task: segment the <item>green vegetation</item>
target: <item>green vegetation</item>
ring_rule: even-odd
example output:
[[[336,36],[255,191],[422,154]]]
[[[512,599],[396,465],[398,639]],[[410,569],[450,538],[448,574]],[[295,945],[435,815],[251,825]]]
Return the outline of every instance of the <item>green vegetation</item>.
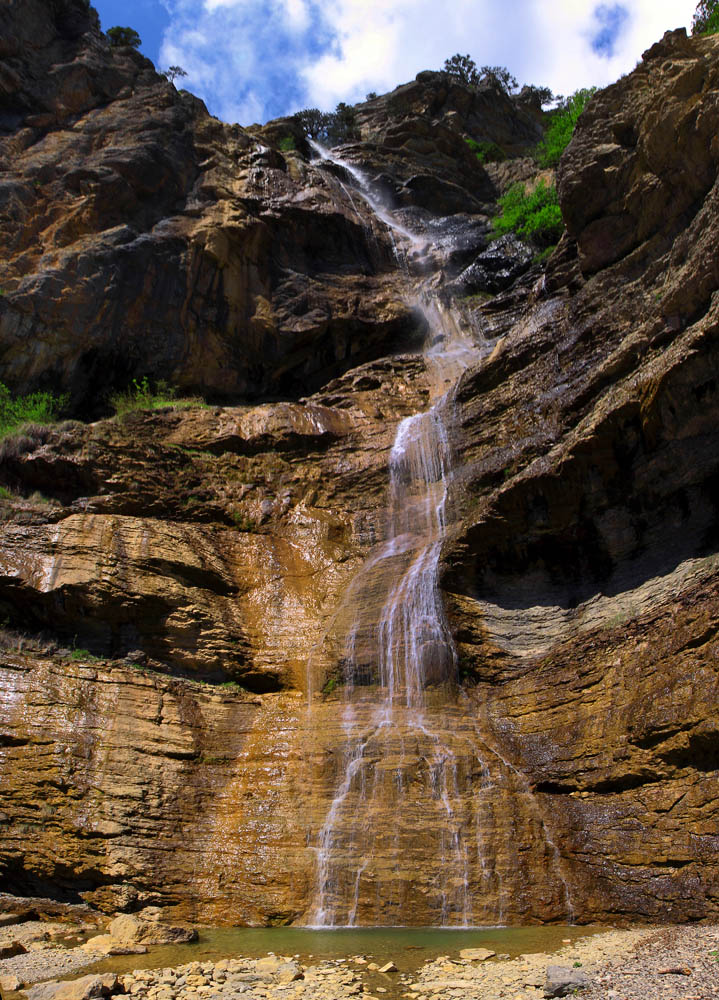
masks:
[[[498,236],[513,232],[522,238],[530,241],[540,248],[545,248],[555,244],[561,236],[563,225],[556,189],[553,185],[549,186],[541,180],[532,191],[527,193],[524,184],[514,184],[498,202],[502,213],[493,220],[494,233]]]
[[[289,135],[280,140],[278,147],[281,151],[285,152],[292,151],[296,149],[296,145],[295,140],[293,136]]]
[[[536,148],[537,159],[542,166],[551,167],[556,165],[570,141],[579,117],[596,91],[596,86],[579,90],[561,103],[555,111],[551,113],[551,118],[544,138]]]
[[[141,44],[141,39],[137,31],[129,27],[114,26],[106,31],[106,35],[110,41],[111,46],[115,48],[120,47],[126,47],[139,48]]]
[[[338,680],[334,677],[330,677],[327,681],[322,689],[322,693],[326,696],[331,694],[335,690],[338,685]]]
[[[153,410],[168,407],[188,408],[193,407],[204,407],[208,405],[199,397],[176,398],[176,390],[163,380],[157,381],[154,386],[146,376],[139,380],[134,378],[129,389],[124,392],[113,394],[110,399],[110,403],[117,415],[122,416],[130,412],[140,410]]]
[[[229,693],[246,693],[247,689],[238,682],[234,680],[229,680],[220,684],[219,687]]]
[[[101,658],[94,655],[87,649],[81,648],[74,648],[71,652],[70,657],[72,661],[93,662],[100,662]]]
[[[258,525],[254,520],[235,510],[236,511],[231,511],[231,516],[234,522],[240,531],[247,533],[252,533],[257,531]]]
[[[506,159],[507,156],[503,149],[495,142],[487,141],[478,142],[470,138],[466,138],[465,141],[470,148],[475,154],[479,163],[483,164],[487,162],[500,162]]]
[[[7,488],[3,486],[0,486],[0,499],[5,500],[12,500],[15,498],[13,493]]]
[[[293,118],[308,138],[330,144],[335,145],[358,138],[359,134],[356,124],[356,114],[355,109],[343,102],[339,102],[334,112],[323,112],[315,108],[306,109],[295,114]]]
[[[692,27],[692,35],[708,35],[719,33],[719,0],[701,0],[697,7],[693,18]]]
[[[9,390],[4,384],[0,382],[0,440],[9,436],[26,424],[46,424],[57,420],[59,412],[67,405],[67,396],[56,396],[48,392],[37,392],[23,396],[13,397]]]
[[[446,59],[442,70],[452,79],[465,86],[475,88],[483,83],[494,85],[509,95],[518,89],[518,81],[505,66],[484,66],[478,68],[471,56],[457,53],[450,58]]]

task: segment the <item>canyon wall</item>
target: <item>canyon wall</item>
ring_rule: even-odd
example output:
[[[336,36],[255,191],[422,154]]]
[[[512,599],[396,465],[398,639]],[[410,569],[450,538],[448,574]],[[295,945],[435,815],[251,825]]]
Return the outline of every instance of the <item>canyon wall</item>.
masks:
[[[195,921],[264,924],[306,920],[316,896],[318,837],[337,793],[344,748],[342,662],[352,581],[388,529],[389,455],[399,421],[428,407],[433,371],[417,347],[442,324],[459,323],[475,340],[478,356],[457,385],[450,431],[455,460],[439,585],[456,648],[458,683],[429,690],[427,711],[443,732],[454,780],[449,814],[432,785],[431,762],[410,726],[397,725],[371,823],[395,836],[407,861],[395,871],[375,871],[382,899],[358,898],[359,918],[387,923],[437,923],[441,905],[433,875],[447,827],[466,845],[462,872],[473,923],[716,918],[719,911],[718,532],[719,237],[719,41],[669,33],[628,77],[594,97],[556,174],[566,233],[545,267],[511,242],[499,253],[486,249],[498,192],[535,168],[523,157],[541,134],[528,110],[489,87],[472,92],[432,73],[357,109],[361,137],[341,149],[406,225],[432,245],[400,253],[343,168],[314,162],[292,119],[249,128],[221,124],[132,50],[110,49],[82,0],[34,1],[32,38],[12,6],[0,11],[0,246],[0,378],[14,389],[67,392],[74,420],[26,431],[0,444],[1,513],[0,582],[0,869],[5,890],[88,901],[109,912],[157,902]],[[108,394],[145,375],[206,396],[209,405],[109,416]],[[500,143],[512,159],[480,167],[463,136]],[[437,296],[432,310],[408,293],[410,273]],[[415,792],[398,825],[392,799],[398,783]],[[297,150],[277,148],[291,134]]]

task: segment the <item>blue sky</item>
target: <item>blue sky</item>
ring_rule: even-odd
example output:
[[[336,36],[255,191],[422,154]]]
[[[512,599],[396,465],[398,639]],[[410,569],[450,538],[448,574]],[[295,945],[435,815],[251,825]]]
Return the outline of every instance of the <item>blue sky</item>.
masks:
[[[478,64],[506,65],[521,82],[547,86],[565,95],[580,87],[607,84],[634,67],[643,51],[670,28],[690,25],[697,0],[459,0],[292,0],[93,0],[105,29],[116,24],[134,27],[143,39],[142,51],[161,69],[177,63],[189,73],[181,84],[203,99],[212,113],[225,120],[246,125],[293,112],[304,107],[333,108],[339,100],[355,103],[372,90],[382,93],[414,77],[421,69],[438,69],[454,52],[469,53]]]

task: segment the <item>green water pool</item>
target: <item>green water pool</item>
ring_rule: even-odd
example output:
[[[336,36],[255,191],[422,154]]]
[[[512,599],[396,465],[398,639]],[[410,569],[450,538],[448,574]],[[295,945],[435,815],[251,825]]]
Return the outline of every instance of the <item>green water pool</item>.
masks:
[[[553,925],[525,927],[498,927],[470,929],[408,928],[344,928],[328,930],[290,927],[284,928],[201,928],[198,943],[155,948],[146,955],[119,956],[106,959],[92,967],[93,971],[127,972],[135,969],[172,967],[194,961],[218,961],[224,958],[264,956],[270,951],[279,955],[296,956],[304,963],[343,959],[360,955],[381,965],[391,959],[401,972],[410,972],[439,955],[457,957],[461,948],[483,947],[511,957],[530,952],[550,952],[561,947],[563,942],[596,933],[605,928]]]

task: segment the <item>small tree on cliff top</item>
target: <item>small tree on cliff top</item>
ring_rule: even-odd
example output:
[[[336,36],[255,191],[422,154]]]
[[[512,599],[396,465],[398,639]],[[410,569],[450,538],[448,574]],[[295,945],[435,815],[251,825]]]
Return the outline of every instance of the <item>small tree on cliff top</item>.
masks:
[[[495,85],[508,94],[513,93],[518,87],[518,81],[506,67],[485,65],[479,68],[470,56],[457,53],[450,58],[445,60],[443,70],[450,78],[467,87],[475,87],[484,82]]]
[[[445,60],[443,70],[451,77],[466,86],[475,86],[479,81],[479,74],[476,64],[469,55],[462,55],[458,53]]]
[[[141,44],[141,39],[137,31],[129,27],[114,26],[107,30],[106,33],[112,47],[123,47],[127,46],[138,49]]]
[[[719,0],[701,0],[697,7],[693,18],[692,29],[692,34],[696,35],[701,34],[710,34],[719,33]]]

